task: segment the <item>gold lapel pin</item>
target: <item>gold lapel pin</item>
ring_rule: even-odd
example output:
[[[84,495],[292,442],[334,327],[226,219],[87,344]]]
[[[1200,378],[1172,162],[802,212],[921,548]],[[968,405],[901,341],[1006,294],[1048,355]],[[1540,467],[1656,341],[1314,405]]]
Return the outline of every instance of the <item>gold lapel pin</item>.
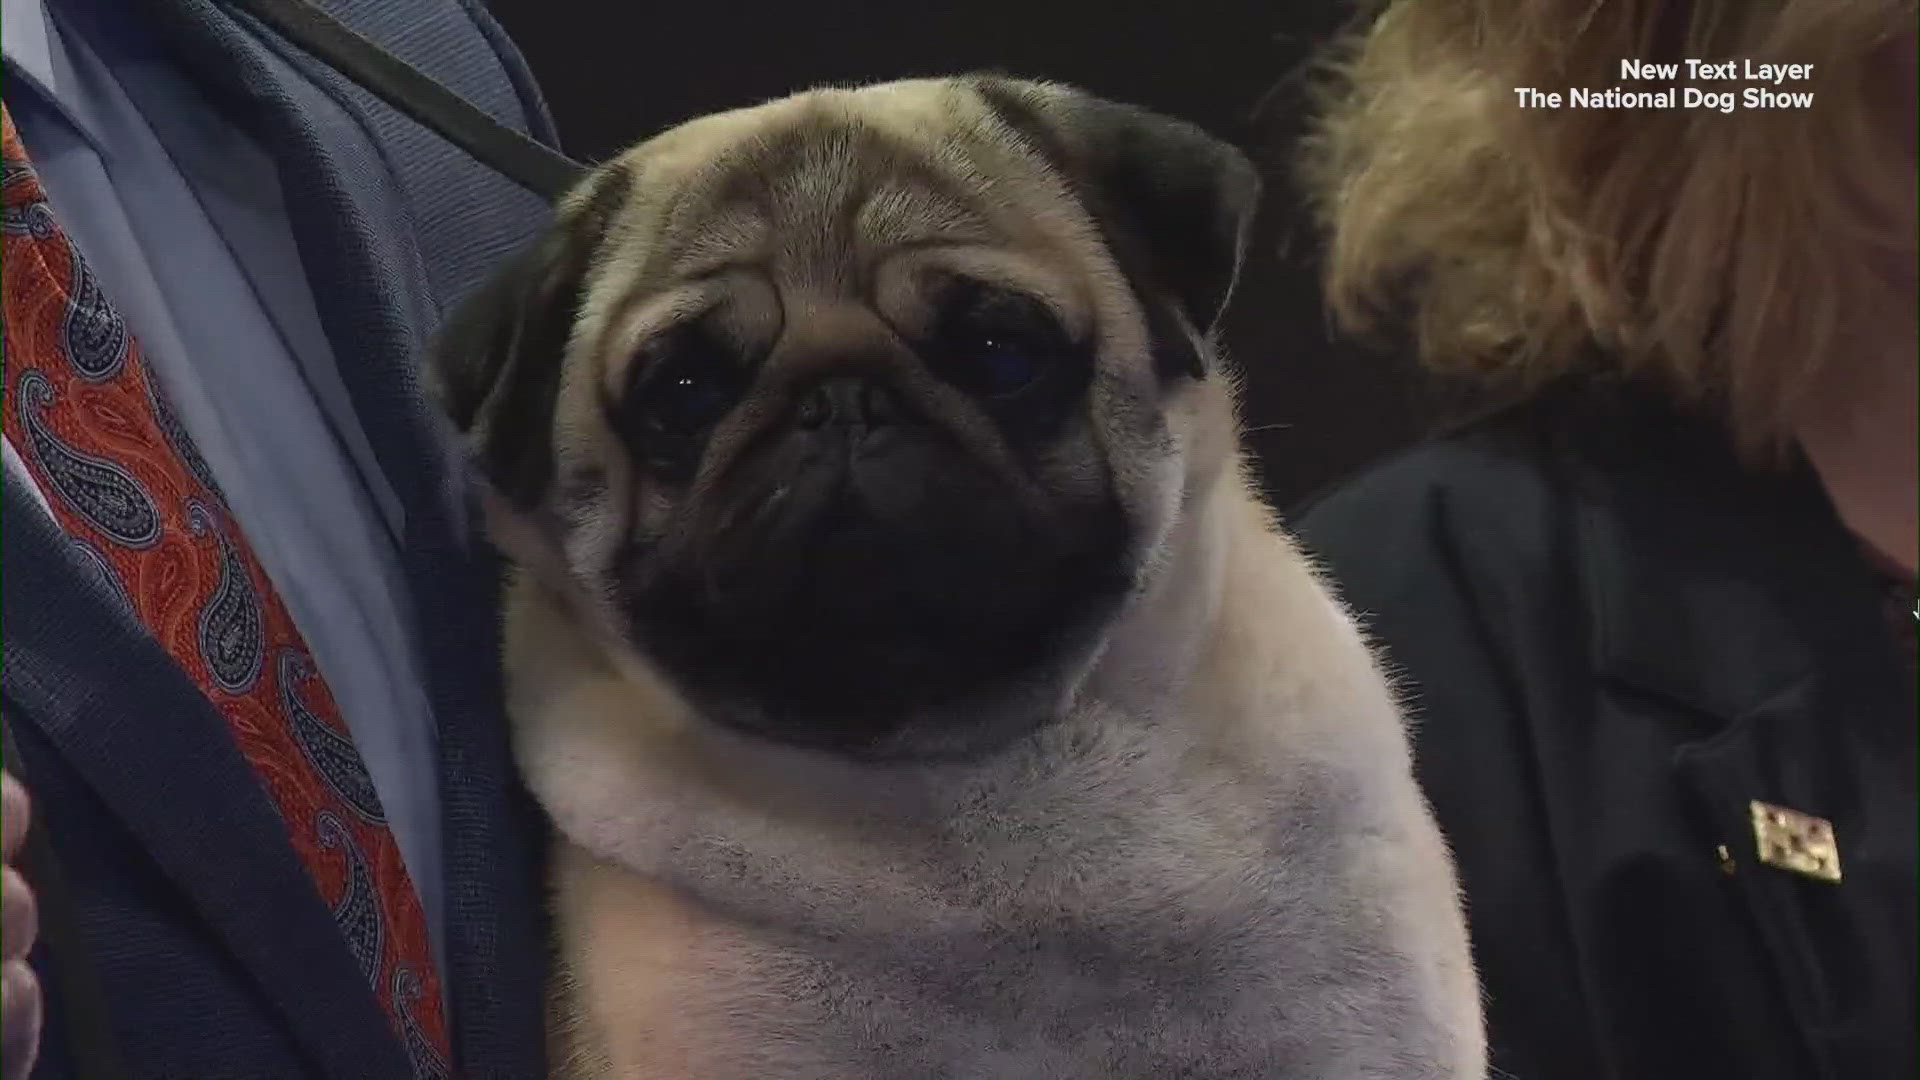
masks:
[[[1764,864],[1829,883],[1839,883],[1842,879],[1836,836],[1831,822],[1810,814],[1754,800],[1749,803],[1759,860]]]

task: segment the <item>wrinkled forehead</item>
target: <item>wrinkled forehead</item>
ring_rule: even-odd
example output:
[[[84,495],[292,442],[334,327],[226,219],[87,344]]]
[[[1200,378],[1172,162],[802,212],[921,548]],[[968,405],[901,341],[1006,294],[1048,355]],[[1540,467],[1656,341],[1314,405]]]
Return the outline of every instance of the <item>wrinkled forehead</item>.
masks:
[[[1035,216],[1056,216],[1063,191],[1044,165],[1016,141],[995,135],[982,110],[952,93],[937,100],[863,99],[857,94],[829,94],[700,121],[636,148],[627,161],[637,179],[632,205],[616,224],[617,242],[646,254],[633,277],[657,287],[750,266],[794,286],[859,281],[875,262],[900,251],[933,247],[1041,248],[1047,245],[1034,229]]]

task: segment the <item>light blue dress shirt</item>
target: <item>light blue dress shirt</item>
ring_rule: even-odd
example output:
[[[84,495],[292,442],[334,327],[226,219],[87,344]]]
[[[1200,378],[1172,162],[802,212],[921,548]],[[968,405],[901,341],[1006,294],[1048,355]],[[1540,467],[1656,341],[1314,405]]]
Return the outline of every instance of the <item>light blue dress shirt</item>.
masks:
[[[275,166],[258,142],[218,113],[114,0],[5,0],[0,6],[0,49],[4,49],[7,106],[57,217],[140,344],[307,645],[360,750],[424,909],[436,956],[444,958],[440,815],[435,723],[411,626],[410,594],[398,564],[404,512],[385,483],[350,404],[292,237]],[[30,485],[16,447],[8,444],[5,467]]]

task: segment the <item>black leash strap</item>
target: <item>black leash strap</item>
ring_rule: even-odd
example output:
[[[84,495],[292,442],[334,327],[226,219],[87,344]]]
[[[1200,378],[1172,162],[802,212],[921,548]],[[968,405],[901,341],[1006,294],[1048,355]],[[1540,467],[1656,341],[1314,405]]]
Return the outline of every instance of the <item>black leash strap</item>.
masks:
[[[569,189],[585,169],[581,164],[506,125],[306,0],[228,0],[234,7],[246,11],[330,67],[467,152],[473,158],[552,201]]]
[[[60,1004],[61,1026],[77,1080],[122,1080],[129,1075],[121,1065],[103,991],[79,935],[70,893],[45,826],[45,806],[33,801],[29,828],[17,868],[34,892],[40,942],[44,944]],[[0,756],[6,770],[26,787],[31,802],[33,794],[31,780],[24,775],[12,731],[0,709]],[[54,1031],[44,1028],[41,1033],[42,1057]]]

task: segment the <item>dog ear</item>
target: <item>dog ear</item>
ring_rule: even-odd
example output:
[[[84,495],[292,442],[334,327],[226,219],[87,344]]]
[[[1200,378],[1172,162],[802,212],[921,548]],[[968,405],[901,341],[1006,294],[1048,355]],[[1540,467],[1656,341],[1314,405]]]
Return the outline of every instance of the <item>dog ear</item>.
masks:
[[[1138,295],[1147,302],[1149,322],[1164,324],[1168,313],[1154,299],[1170,302],[1190,329],[1204,336],[1213,333],[1232,293],[1261,191],[1259,174],[1241,151],[1195,126],[1138,107],[1104,100],[1070,88],[992,76],[977,76],[972,83],[993,114],[1032,145],[1070,184],[1101,230],[1110,251]],[[1186,335],[1164,325],[1154,328],[1159,364],[1198,378],[1204,376],[1204,362]]]
[[[452,311],[429,355],[429,373],[438,388],[441,405],[463,437],[480,472],[511,505],[524,510],[540,503],[553,479],[552,425],[567,351],[594,252],[632,185],[629,170],[615,165],[597,172],[563,202],[548,230],[516,254]]]

